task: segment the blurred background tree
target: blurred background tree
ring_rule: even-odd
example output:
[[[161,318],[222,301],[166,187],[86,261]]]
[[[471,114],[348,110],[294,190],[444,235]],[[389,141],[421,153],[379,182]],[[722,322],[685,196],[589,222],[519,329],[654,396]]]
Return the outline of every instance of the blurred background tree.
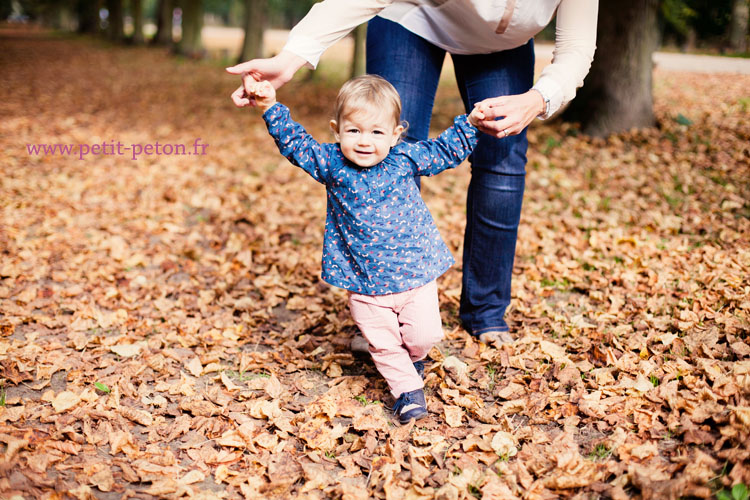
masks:
[[[564,120],[580,123],[583,132],[590,135],[603,136],[632,128],[649,127],[655,124],[652,92],[653,54],[661,45],[678,44],[684,51],[710,47],[723,53],[733,47],[735,51],[744,52],[748,35],[747,0],[601,0],[600,5],[597,38],[597,49],[592,66],[582,87],[563,115]]]
[[[238,62],[243,62],[252,59],[262,57],[263,53],[263,36],[267,18],[268,0],[245,0],[244,32],[244,39],[238,60]]]

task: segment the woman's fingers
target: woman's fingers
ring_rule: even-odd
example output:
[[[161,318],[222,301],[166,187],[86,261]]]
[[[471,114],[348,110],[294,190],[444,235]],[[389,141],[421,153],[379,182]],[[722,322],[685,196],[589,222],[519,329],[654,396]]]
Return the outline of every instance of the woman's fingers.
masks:
[[[479,104],[485,115],[485,120],[481,122],[480,130],[497,138],[503,138],[521,133],[538,114],[539,102],[539,93],[530,91],[524,94],[503,96],[482,100]]]
[[[485,112],[487,119],[494,119],[506,116],[508,109],[507,100],[505,96],[501,97],[486,99],[478,103]]]
[[[237,65],[225,68],[228,73],[236,75],[241,75],[244,73],[250,73],[256,69],[256,60],[252,60],[243,63],[237,64]]]
[[[518,129],[517,124],[514,124],[512,119],[509,116],[500,120],[484,120],[480,122],[480,126],[478,128],[484,133],[499,138],[503,138],[509,136],[518,134],[522,128]]]

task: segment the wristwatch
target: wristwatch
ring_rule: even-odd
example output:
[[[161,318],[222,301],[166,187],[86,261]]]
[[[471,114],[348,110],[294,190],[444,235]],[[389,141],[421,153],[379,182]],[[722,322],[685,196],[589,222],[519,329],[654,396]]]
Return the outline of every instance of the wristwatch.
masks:
[[[532,89],[535,90],[542,96],[544,103],[544,111],[537,116],[546,116],[549,114],[550,108],[550,101],[549,97],[540,89],[535,87]]]

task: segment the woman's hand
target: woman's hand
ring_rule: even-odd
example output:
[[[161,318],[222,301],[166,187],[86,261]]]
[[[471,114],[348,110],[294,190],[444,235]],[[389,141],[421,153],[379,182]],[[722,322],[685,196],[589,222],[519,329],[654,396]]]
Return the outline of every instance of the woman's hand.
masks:
[[[545,112],[545,104],[544,99],[538,91],[532,89],[523,94],[503,96],[486,99],[474,105],[481,108],[485,117],[479,124],[478,129],[487,134],[499,138],[503,138],[513,135],[517,135],[537,117]]]
[[[294,75],[306,62],[303,58],[287,51],[283,51],[272,58],[251,60],[226,69],[230,74],[241,75],[243,83],[231,96],[234,103],[237,107],[244,107],[250,105],[255,106],[256,102],[251,97],[251,90],[256,82],[266,80],[270,82],[274,88],[279,88],[289,81]]]

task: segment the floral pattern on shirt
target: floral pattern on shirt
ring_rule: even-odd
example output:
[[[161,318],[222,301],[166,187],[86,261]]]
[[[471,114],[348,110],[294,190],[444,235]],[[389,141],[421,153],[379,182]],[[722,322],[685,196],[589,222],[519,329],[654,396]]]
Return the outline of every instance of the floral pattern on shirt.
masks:
[[[443,274],[455,261],[443,241],[414,180],[415,175],[431,176],[449,168],[454,168],[467,158],[477,143],[477,129],[470,124],[466,115],[456,117],[452,126],[435,139],[413,143],[401,143],[394,147],[382,162],[372,167],[359,167],[344,157],[337,143],[318,143],[297,123],[292,120],[287,107],[278,102],[264,113],[263,118],[282,155],[304,170],[317,181],[326,186],[327,206],[322,262],[322,279],[333,285],[359,294],[382,295],[406,291],[426,284]]]

